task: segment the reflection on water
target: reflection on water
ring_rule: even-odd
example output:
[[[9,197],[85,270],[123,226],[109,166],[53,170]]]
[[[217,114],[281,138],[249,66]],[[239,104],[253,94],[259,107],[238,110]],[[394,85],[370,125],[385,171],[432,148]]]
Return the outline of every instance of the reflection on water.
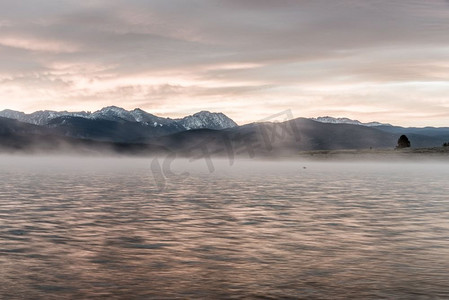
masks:
[[[449,297],[449,164],[433,163],[371,164],[291,162],[271,163],[244,162],[211,174],[198,170],[179,182],[172,182],[166,191],[160,193],[152,181],[148,160],[122,159],[111,160],[77,159],[70,165],[61,159],[45,159],[17,158],[10,160],[3,158],[0,164],[0,299],[64,299],[77,298],[132,299],[215,298],[238,299],[345,299],[349,298],[376,299],[382,298],[399,299]]]

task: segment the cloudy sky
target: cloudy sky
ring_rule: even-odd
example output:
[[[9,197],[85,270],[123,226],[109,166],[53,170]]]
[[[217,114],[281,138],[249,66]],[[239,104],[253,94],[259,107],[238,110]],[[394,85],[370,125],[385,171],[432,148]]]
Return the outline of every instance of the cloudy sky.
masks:
[[[8,108],[29,112],[41,109],[66,110],[97,110],[104,106],[115,105],[130,109],[138,107],[162,116],[178,117],[202,110],[221,111],[241,124],[261,119],[286,109],[291,109],[295,117],[344,116],[365,121],[374,120],[402,125],[426,125],[449,126],[449,2],[445,0],[161,0],[93,0],[89,1],[51,0],[0,0],[0,109]]]

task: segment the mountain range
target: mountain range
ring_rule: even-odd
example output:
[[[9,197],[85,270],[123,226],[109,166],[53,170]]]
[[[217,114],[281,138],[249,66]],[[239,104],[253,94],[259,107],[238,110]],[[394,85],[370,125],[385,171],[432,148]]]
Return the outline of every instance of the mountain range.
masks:
[[[0,117],[8,118],[17,120],[21,122],[39,125],[47,125],[53,120],[64,117],[66,120],[70,118],[79,118],[93,120],[102,120],[124,122],[134,122],[155,127],[169,125],[175,125],[185,130],[204,128],[217,129],[221,129],[238,126],[235,122],[221,113],[211,113],[207,111],[203,111],[180,119],[172,119],[159,117],[146,112],[138,108],[128,111],[122,108],[114,106],[109,106],[94,112],[89,112],[83,111],[79,112],[57,111],[37,111],[30,114],[26,114],[22,112],[11,110],[6,110],[0,111]]]
[[[435,147],[449,141],[449,128],[407,128],[376,122],[365,123],[345,118],[322,117],[314,119],[299,118],[283,122],[258,122],[239,126],[231,119],[222,113],[215,113],[204,111],[178,119],[162,118],[146,112],[138,108],[130,111],[114,106],[110,106],[94,112],[72,112],[40,111],[29,114],[10,110],[0,111],[0,150],[11,152],[21,151],[34,152],[65,151],[76,152],[101,153],[105,151],[142,154],[175,152],[184,155],[202,155],[207,154],[252,156],[256,155],[278,155],[293,154],[299,151],[310,150],[360,149],[375,148],[394,148],[400,135],[407,134],[413,147]]]

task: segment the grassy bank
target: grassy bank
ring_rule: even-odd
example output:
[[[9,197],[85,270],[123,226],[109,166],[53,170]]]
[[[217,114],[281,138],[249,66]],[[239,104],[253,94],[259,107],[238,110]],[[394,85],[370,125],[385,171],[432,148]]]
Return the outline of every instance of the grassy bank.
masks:
[[[449,147],[433,147],[431,148],[416,148],[394,149],[371,149],[349,150],[325,150],[303,151],[298,153],[300,157],[311,159],[393,159],[391,160],[400,159],[449,159]]]

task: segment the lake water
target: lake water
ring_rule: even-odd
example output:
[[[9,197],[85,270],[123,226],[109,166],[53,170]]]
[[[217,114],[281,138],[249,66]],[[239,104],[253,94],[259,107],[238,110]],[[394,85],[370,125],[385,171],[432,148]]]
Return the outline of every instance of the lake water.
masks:
[[[449,299],[449,163],[435,162],[396,162],[372,163],[283,161],[279,162],[237,161],[231,166],[225,161],[214,161],[215,172],[211,173],[203,162],[174,161],[173,172],[177,174],[188,171],[189,175],[167,178],[164,191],[156,183],[150,167],[152,159],[0,157],[0,299],[322,299]]]

